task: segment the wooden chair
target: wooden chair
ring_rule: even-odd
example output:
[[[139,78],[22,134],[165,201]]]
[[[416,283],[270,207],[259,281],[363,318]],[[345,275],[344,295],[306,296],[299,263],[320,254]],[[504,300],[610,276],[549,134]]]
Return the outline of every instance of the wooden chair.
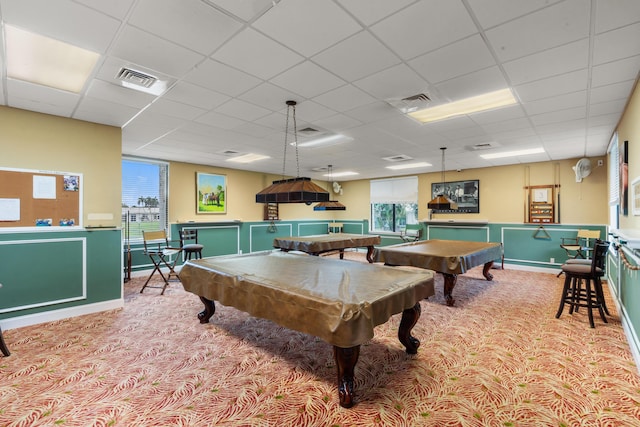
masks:
[[[419,224],[408,224],[401,230],[400,235],[401,239],[406,242],[412,242],[420,240],[422,236],[422,226]]]
[[[561,243],[560,247],[565,250],[569,259],[590,259],[591,243],[591,239],[600,239],[600,230],[590,230],[580,229],[575,237],[567,237],[561,238]]]
[[[179,276],[175,271],[175,266],[178,256],[181,252],[181,248],[177,247],[171,247],[166,233],[163,229],[159,231],[143,231],[144,252],[152,261],[154,268],[141,290],[141,294],[147,286],[151,288],[155,286],[148,286],[149,282],[155,273],[158,272],[164,281],[161,294],[162,296],[172,276],[179,280]],[[164,265],[169,271],[166,278],[161,269]],[[156,286],[154,288],[160,288]]]
[[[10,352],[4,340],[2,332],[2,330],[0,327],[0,351],[3,353],[5,357],[10,355]],[[2,284],[0,284],[0,289],[2,286]]]
[[[202,255],[203,245],[198,243],[198,229],[184,229],[184,228],[180,230],[180,246],[185,260],[190,260],[193,254],[195,257],[195,259],[201,259]]]
[[[560,304],[555,317],[559,319],[566,304],[570,307],[569,314],[577,312],[580,307],[586,307],[591,328],[595,328],[593,317],[593,310],[597,309],[603,322],[608,323],[605,315],[606,305],[603,292],[601,278],[605,275],[606,256],[609,244],[604,242],[594,244],[594,251],[591,263],[565,263],[562,267],[565,279]]]

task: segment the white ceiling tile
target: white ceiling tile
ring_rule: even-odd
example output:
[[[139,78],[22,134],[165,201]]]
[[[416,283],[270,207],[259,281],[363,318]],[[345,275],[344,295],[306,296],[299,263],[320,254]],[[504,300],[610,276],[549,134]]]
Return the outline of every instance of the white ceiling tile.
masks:
[[[461,99],[490,92],[509,87],[499,68],[494,66],[483,70],[478,71],[440,83],[435,86],[438,96],[436,101],[448,101]]]
[[[296,93],[301,95],[306,98],[311,98],[336,88],[345,84],[346,82],[333,74],[327,71],[310,61],[306,61],[294,67],[271,79],[272,83],[283,88],[288,88]]]
[[[55,2],[40,0],[18,1],[2,1],[2,22],[12,25],[80,47],[100,53],[106,52],[120,25],[119,21],[111,17],[79,4],[66,0],[60,0]],[[55,19],[50,18],[55,15]]]
[[[581,40],[524,57],[502,64],[508,76],[512,85],[516,85],[581,69],[585,69],[589,64],[589,40],[586,38]]]
[[[189,71],[198,63],[203,60],[203,56],[185,48],[154,36],[131,26],[126,26],[118,37],[112,49],[112,54],[118,57],[146,67],[150,69],[176,77],[180,77]]]
[[[240,33],[220,48],[212,57],[214,59],[248,73],[266,80],[304,60],[304,58],[291,50],[268,38],[253,29],[247,28]]]
[[[352,85],[346,85],[333,90],[325,94],[315,97],[313,100],[332,109],[339,112],[344,112],[365,105],[375,102],[375,99],[360,89]]]
[[[589,110],[590,117],[602,115],[621,114],[624,110],[627,99],[619,99],[617,100],[591,104]]]
[[[230,99],[227,95],[193,84],[183,81],[177,83],[168,91],[162,96],[164,98],[190,105],[207,110],[213,109]]]
[[[635,79],[640,69],[640,55],[637,55],[624,59],[600,65],[594,66],[592,69],[591,81],[592,87],[597,87],[623,81]]]
[[[368,26],[403,8],[413,2],[413,0],[395,0],[391,2],[387,0],[341,0],[340,5],[345,8],[356,17],[357,20]]]
[[[474,122],[480,125],[487,125],[493,123],[523,118],[525,115],[521,105],[515,105],[483,112],[480,112],[475,114],[471,117]]]
[[[87,96],[123,105],[134,107],[140,109],[151,103],[156,97],[147,93],[142,92],[120,86],[96,79],[91,82],[86,94]]]
[[[160,114],[191,120],[205,113],[206,110],[182,103],[162,98],[156,101],[147,108],[148,112]]]
[[[589,101],[594,104],[604,102],[621,99],[627,100],[634,86],[635,80],[628,80],[625,82],[621,82],[595,88],[591,90]]]
[[[345,112],[346,115],[362,122],[363,123],[375,123],[379,121],[387,119],[396,115],[401,114],[398,110],[390,106],[385,102],[375,102],[354,108]]]
[[[625,58],[631,56],[640,54],[640,43],[637,42],[640,40],[640,23],[632,25],[598,35],[594,38],[593,61],[594,65],[603,64],[603,63]]]
[[[80,98],[77,94],[48,87],[12,79],[7,79],[6,83],[7,105],[12,107],[66,117],[70,117]],[[33,99],[42,99],[46,102],[36,101]]]
[[[128,21],[135,26],[172,42],[188,48],[205,55],[209,55],[242,27],[241,23],[202,2],[194,2],[188,7],[184,7],[183,3],[170,0],[138,0],[135,8]]]
[[[216,61],[210,60],[206,60],[185,76],[185,81],[214,90],[229,96],[236,96],[258,85],[262,81],[255,77]]]
[[[235,117],[246,121],[250,121],[258,119],[271,113],[271,111],[256,105],[239,99],[232,99],[215,109],[216,112],[229,116]]]
[[[372,26],[370,30],[388,46],[395,51],[404,59],[410,59],[429,51],[437,49],[450,43],[459,40],[477,32],[477,29],[461,2],[455,1],[423,0],[416,3]]]
[[[467,0],[472,9],[474,14],[481,25],[485,29],[489,28],[529,13],[548,6],[562,0],[495,0],[491,1],[481,0]]]
[[[579,91],[561,95],[524,103],[523,106],[525,110],[529,115],[533,115],[547,113],[555,111],[562,110],[584,106],[586,104],[587,96],[587,91]]]
[[[427,82],[414,71],[404,64],[398,65],[357,81],[353,84],[376,98],[381,99],[402,98],[421,93],[428,93],[429,86]]]
[[[76,1],[99,11],[105,13],[118,19],[123,19],[126,15],[132,6],[135,2],[135,0],[113,0],[106,2],[103,0],[76,0]]]
[[[73,118],[90,122],[101,123],[117,127],[121,127],[137,114],[139,109],[99,99],[84,97],[80,102],[73,115]]]
[[[306,57],[310,57],[343,39],[361,30],[361,26],[333,2],[312,0],[297,0],[295,1],[282,1],[254,22],[255,28]]]
[[[531,119],[534,124],[543,127],[541,126],[557,123],[565,123],[568,121],[578,120],[586,118],[586,107],[581,107],[564,110],[557,111],[535,115],[531,116]]]
[[[221,8],[247,22],[252,21],[257,17],[261,15],[275,5],[275,2],[271,0],[245,0],[241,1],[233,0],[204,0],[207,2]]]
[[[487,38],[494,47],[495,52],[500,60],[507,61],[584,38],[589,35],[589,3],[582,0],[566,0],[486,31]]]
[[[492,55],[481,36],[475,35],[423,55],[409,61],[409,65],[431,83],[436,83],[492,66],[496,64]]]
[[[540,99],[577,91],[585,89],[588,81],[587,70],[577,71],[521,85],[514,88],[521,101],[525,102],[529,102]]]
[[[314,123],[319,126],[326,129],[336,132],[347,130],[361,125],[363,123],[350,117],[341,114],[337,114],[332,116],[321,119],[316,120]]]
[[[596,0],[596,4],[597,16],[595,20],[595,30],[597,34],[640,21],[640,3],[636,0]]]
[[[211,111],[195,119],[196,122],[207,125],[218,127],[222,129],[228,130],[233,129],[243,124],[244,120],[224,115],[214,111]]]
[[[337,112],[318,103],[311,101],[304,101],[301,103],[299,103],[296,109],[296,113],[299,118],[310,123],[314,123],[317,119],[318,120],[332,116]]]
[[[377,40],[368,32],[363,31],[347,39],[313,57],[312,60],[333,73],[348,81],[356,80],[390,67],[399,63],[400,59],[396,55]]]

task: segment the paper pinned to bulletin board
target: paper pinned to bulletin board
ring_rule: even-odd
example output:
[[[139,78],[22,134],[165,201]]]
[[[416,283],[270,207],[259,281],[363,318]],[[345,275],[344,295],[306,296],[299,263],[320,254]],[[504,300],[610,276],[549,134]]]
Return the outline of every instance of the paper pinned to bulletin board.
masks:
[[[20,221],[20,198],[0,198],[0,221]]]

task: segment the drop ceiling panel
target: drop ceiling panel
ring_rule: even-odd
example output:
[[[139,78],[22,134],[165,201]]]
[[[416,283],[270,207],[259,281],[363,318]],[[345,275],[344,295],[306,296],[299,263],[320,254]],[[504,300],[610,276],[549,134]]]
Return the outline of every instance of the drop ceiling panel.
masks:
[[[517,93],[521,101],[525,102],[530,102],[536,100],[582,90],[587,87],[588,77],[587,70],[579,70],[579,71],[568,73],[562,75],[540,80],[534,82],[521,85],[515,87]]]
[[[376,39],[368,32],[362,31],[313,57],[312,60],[321,66],[347,81],[351,81],[359,79],[390,67],[399,63],[401,59]]]
[[[627,57],[640,54],[640,43],[636,42],[640,39],[640,23],[636,23],[631,25],[605,33],[596,36],[594,42],[593,61],[594,65],[602,64],[606,62],[627,58]]]
[[[362,90],[352,85],[346,85],[319,96],[315,97],[314,100],[323,105],[330,106],[336,111],[345,112],[371,103],[376,101],[376,99]]]
[[[589,3],[582,0],[567,0],[516,19],[486,31],[487,38],[494,47],[498,58],[503,61],[511,60],[588,37],[589,33]]]
[[[221,12],[207,5],[203,2],[193,2],[189,7],[185,7],[183,2],[178,2],[171,0],[138,0],[129,20],[132,25],[170,41],[205,55],[209,55],[225,41],[241,28],[242,24]]]
[[[437,50],[427,53],[409,61],[409,65],[422,75],[425,79],[431,83],[436,83],[486,68],[495,65],[495,61],[491,53],[480,35],[474,35]]]
[[[509,86],[506,81],[503,74],[498,67],[495,66],[475,72],[459,77],[448,80],[439,84],[435,85],[436,89],[442,98],[446,100],[457,100],[472,96],[480,95],[484,93],[490,92],[506,88]]]
[[[560,0],[495,0],[490,2],[483,0],[467,0],[483,29],[487,29],[514,19],[559,2]]]
[[[261,81],[260,79],[221,63],[217,61],[210,60],[206,60],[199,64],[184,77],[185,81],[214,90],[221,93],[234,97],[258,85]]]
[[[211,90],[183,81],[176,83],[163,97],[171,100],[203,109],[210,110],[215,108],[230,99],[230,97],[221,93]]]
[[[327,92],[338,87],[346,84],[346,81],[329,72],[310,61],[305,61],[299,64],[271,79],[272,83],[307,98],[313,98],[313,97]],[[285,89],[280,90],[285,91]]]
[[[272,9],[271,13],[261,16],[254,24],[257,29],[308,58],[313,55],[363,29],[353,18],[333,2],[310,0],[298,0],[293,2],[282,2]]]
[[[272,40],[258,32],[250,28],[246,28],[223,46],[212,56],[212,58],[237,69],[266,80],[287,69],[303,61],[305,59],[293,51]]]
[[[634,80],[638,74],[638,70],[640,69],[640,54],[629,58],[624,59],[592,67],[592,75],[591,77],[592,87],[597,87],[628,80]]]
[[[402,98],[425,92],[428,92],[428,83],[414,71],[404,64],[400,64],[365,78],[356,81],[355,85],[369,94],[379,99]]]
[[[417,2],[393,15],[372,26],[371,30],[385,44],[399,54],[402,59],[408,60],[425,53],[439,48],[455,41],[470,36],[478,31],[461,2],[451,1],[425,0]]]

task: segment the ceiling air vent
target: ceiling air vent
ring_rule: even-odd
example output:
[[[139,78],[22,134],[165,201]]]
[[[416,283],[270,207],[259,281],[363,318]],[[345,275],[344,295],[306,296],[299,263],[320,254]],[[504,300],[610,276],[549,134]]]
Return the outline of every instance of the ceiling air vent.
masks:
[[[389,157],[384,157],[381,159],[391,162],[397,162],[401,161],[412,160],[413,158],[409,156],[400,154],[402,155],[391,156]]]
[[[427,94],[422,93],[399,99],[398,98],[388,99],[387,98],[386,102],[403,113],[408,113],[420,110],[428,107],[431,102],[431,98]]]
[[[146,88],[150,88],[157,80],[157,78],[151,75],[146,74],[142,72],[134,70],[129,68],[123,67],[118,73],[116,77],[117,79],[134,85],[141,86]]]
[[[224,150],[217,153],[226,156],[235,156],[241,154],[240,152],[233,150]]]
[[[474,151],[491,149],[499,147],[501,145],[495,142],[487,142],[485,143],[480,143],[472,145],[465,147],[467,150]]]
[[[311,127],[307,127],[302,129],[297,130],[298,135],[309,136],[316,136],[323,133],[317,129]]]

